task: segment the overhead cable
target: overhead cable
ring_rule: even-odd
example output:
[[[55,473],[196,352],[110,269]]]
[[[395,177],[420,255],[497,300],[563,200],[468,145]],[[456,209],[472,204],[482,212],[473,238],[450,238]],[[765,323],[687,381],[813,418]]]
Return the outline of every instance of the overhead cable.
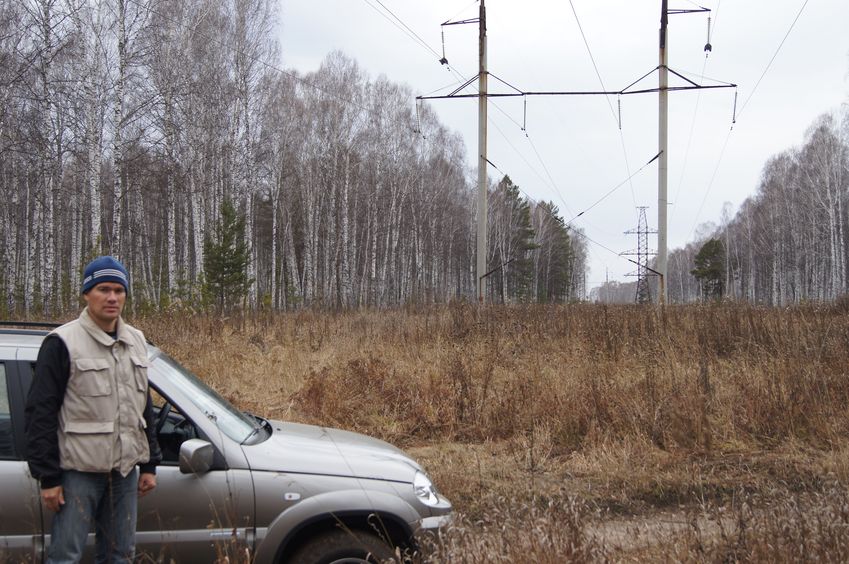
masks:
[[[371,0],[363,0],[372,8],[410,37],[428,50],[436,56],[439,61],[441,55],[435,50],[413,30],[406,24],[380,0],[372,0],[376,2],[393,18],[391,19],[384,14],[371,3]]]
[[[757,82],[737,113],[737,118],[741,114],[755,93],[758,87],[770,68],[788,37],[794,28],[802,13],[810,0],[805,0],[787,31]]]
[[[639,169],[624,180],[615,186],[590,206],[572,218],[567,224],[568,225],[577,219],[582,216],[615,192],[619,188],[629,181],[661,156],[662,152],[657,154]]]
[[[573,2],[574,1],[570,0],[570,5],[587,51],[600,84],[603,90],[607,90],[605,86],[594,57],[591,50]],[[621,125],[621,97],[618,101],[619,111],[618,117],[614,110],[611,102],[609,96],[604,96],[616,122],[619,130],[620,140],[626,167],[626,171],[630,176],[630,166]],[[629,184],[633,203],[636,207],[636,199],[633,184]]]

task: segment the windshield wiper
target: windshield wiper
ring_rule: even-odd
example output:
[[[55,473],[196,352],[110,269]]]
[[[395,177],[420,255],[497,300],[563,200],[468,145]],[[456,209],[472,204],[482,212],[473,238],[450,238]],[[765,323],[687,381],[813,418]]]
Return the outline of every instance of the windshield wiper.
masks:
[[[242,442],[243,445],[249,442],[251,438],[258,434],[259,430],[265,430],[268,425],[267,421],[259,417],[247,412],[242,412],[244,413],[255,421],[255,425],[251,431],[248,435]]]

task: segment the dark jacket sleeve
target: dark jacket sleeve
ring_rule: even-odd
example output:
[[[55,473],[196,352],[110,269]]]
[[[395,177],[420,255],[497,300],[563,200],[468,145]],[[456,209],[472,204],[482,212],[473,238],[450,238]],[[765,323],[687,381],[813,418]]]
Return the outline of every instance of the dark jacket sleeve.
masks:
[[[156,466],[161,462],[162,456],[156,433],[154,413],[150,391],[148,390],[146,405],[143,413],[146,424],[146,434],[148,442],[150,454],[149,462],[140,464],[140,473],[156,473]]]
[[[31,474],[41,482],[41,487],[45,489],[61,485],[62,473],[60,466],[58,440],[58,418],[70,375],[70,358],[67,348],[60,337],[50,336],[43,341],[38,355],[33,382],[29,391],[25,411],[25,428],[27,447],[27,459]]]

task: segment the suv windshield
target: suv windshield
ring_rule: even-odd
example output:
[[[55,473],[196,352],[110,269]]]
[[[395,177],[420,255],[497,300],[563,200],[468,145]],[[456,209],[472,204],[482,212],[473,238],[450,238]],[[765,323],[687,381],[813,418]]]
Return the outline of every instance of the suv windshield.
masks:
[[[148,369],[155,372],[164,380],[178,388],[185,398],[193,404],[209,419],[215,422],[217,427],[224,435],[237,442],[242,443],[252,435],[259,425],[255,419],[239,411],[194,375],[161,351],[155,350]]]

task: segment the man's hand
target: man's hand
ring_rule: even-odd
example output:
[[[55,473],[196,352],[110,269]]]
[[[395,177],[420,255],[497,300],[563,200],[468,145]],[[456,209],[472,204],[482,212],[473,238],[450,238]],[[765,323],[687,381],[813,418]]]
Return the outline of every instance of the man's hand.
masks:
[[[50,488],[42,489],[41,492],[41,498],[46,508],[54,512],[58,512],[65,503],[63,492],[63,488],[61,485]]]
[[[144,496],[151,491],[156,487],[156,478],[155,474],[149,473],[141,473],[139,477],[138,486],[138,494],[140,498]]]

